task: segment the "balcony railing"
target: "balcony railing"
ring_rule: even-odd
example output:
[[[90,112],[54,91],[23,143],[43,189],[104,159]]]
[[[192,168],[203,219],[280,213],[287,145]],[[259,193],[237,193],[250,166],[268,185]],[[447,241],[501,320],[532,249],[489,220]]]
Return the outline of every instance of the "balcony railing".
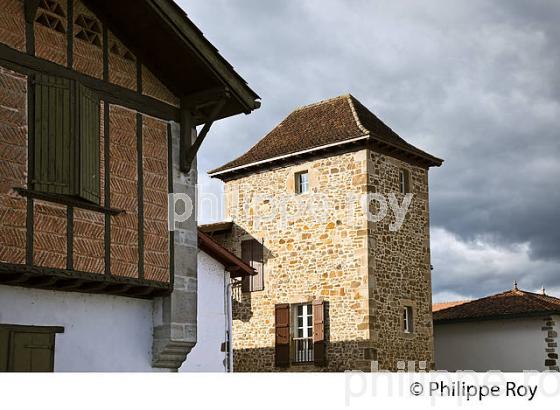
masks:
[[[313,351],[313,338],[293,338],[293,350],[294,354],[293,361],[296,363],[313,362],[314,358]]]

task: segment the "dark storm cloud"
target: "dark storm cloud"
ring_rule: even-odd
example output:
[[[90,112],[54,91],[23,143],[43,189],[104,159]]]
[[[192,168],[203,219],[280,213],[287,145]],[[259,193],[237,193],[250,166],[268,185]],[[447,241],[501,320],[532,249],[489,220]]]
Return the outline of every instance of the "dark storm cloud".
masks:
[[[249,116],[237,117],[216,123],[199,156],[202,191],[220,193],[221,184],[202,175],[209,169],[220,165],[245,151],[296,107],[350,91],[408,141],[446,160],[442,168],[430,171],[434,269],[434,294],[478,296],[507,288],[514,278],[529,289],[545,284],[549,288],[560,288],[560,160],[559,116],[560,112],[560,2],[554,1],[355,1],[332,1],[193,0],[180,2],[193,20],[262,97],[263,107]],[[202,210],[202,220],[218,217]]]

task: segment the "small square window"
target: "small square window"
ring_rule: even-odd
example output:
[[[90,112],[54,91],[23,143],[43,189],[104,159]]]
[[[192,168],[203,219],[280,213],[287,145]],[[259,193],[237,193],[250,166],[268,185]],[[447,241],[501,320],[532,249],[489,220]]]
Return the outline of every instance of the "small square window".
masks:
[[[298,194],[302,194],[308,192],[309,188],[309,176],[308,171],[302,171],[304,172],[299,172],[295,174],[295,183],[296,193]]]
[[[403,309],[403,331],[406,333],[412,333],[413,331],[413,311],[411,306],[405,306]]]
[[[401,194],[405,194],[410,193],[410,173],[408,170],[404,169],[400,169],[399,172],[399,189]]]

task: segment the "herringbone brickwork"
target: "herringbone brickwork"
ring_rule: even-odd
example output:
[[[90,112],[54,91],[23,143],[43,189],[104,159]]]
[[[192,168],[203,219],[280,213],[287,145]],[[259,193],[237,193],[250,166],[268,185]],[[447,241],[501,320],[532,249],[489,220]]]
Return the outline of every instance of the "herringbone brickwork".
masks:
[[[12,187],[26,187],[27,151],[27,122],[26,105],[27,77],[0,67],[0,262],[25,263],[26,235],[26,199],[18,196],[13,192]]]
[[[103,78],[103,41],[102,34],[95,32],[101,30],[102,25],[94,14],[79,0],[74,0],[74,53],[73,57],[74,61],[74,69],[85,74],[98,78]],[[79,33],[84,31],[84,21],[82,16],[89,20],[85,21],[88,25],[93,24],[91,29],[87,29],[88,36],[89,40],[84,39]]]
[[[109,33],[109,81],[113,83],[135,91],[137,90],[136,60],[134,56],[113,33]]]
[[[26,44],[25,33],[24,6],[23,0],[0,0],[0,42],[21,51],[25,51]]]
[[[144,187],[143,191],[144,203],[144,273],[147,280],[169,281],[169,234],[167,228],[167,196],[168,190],[167,167],[168,163],[167,158],[167,124],[163,121],[144,116],[143,121],[143,157]]]
[[[34,249],[33,258],[34,265],[44,267],[65,269],[67,265],[67,213],[66,206],[42,201],[34,201],[34,238],[33,245]]]
[[[38,17],[42,13],[48,14],[51,18],[60,20],[60,26],[62,31],[58,31],[53,28],[49,28],[37,21],[34,23],[35,43],[35,52],[38,57],[63,65],[67,65],[67,39],[66,35],[67,25],[67,2],[58,0],[58,4],[63,15],[56,15],[47,11],[39,7],[37,13]]]
[[[164,85],[160,82],[156,76],[152,73],[146,67],[142,66],[142,90],[144,94],[167,103],[179,107],[179,101],[177,97]]]
[[[111,105],[110,110],[110,167],[111,175],[110,180],[111,206],[115,208],[124,209],[125,213],[111,218],[111,273],[118,276],[138,277],[138,212],[137,189],[137,154],[136,131],[136,112],[124,108]]]
[[[104,255],[104,215],[101,213],[93,212],[76,208],[74,211],[74,236],[73,253],[74,259],[73,264],[74,269],[79,271],[99,273],[104,273],[105,260]]]

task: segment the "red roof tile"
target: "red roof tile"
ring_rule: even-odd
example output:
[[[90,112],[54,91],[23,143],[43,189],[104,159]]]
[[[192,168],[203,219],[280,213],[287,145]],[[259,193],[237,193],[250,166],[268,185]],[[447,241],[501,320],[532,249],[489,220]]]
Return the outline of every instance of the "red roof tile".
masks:
[[[560,299],[543,294],[538,294],[517,289],[512,290],[483,298],[463,303],[433,312],[433,319],[435,323],[449,321],[467,321],[481,319],[504,318],[530,316],[540,314],[560,314]]]
[[[432,312],[436,312],[445,309],[462,304],[468,302],[468,300],[464,300],[462,301],[456,301],[446,302],[436,303],[432,305]]]
[[[208,173],[212,175],[221,174],[242,167],[264,162],[271,162],[278,158],[330,145],[348,143],[357,138],[368,136],[371,140],[379,142],[420,157],[427,161],[432,165],[440,166],[443,161],[409,144],[352,96],[348,94],[319,102],[296,109],[278,125],[248,151],[236,159]]]

